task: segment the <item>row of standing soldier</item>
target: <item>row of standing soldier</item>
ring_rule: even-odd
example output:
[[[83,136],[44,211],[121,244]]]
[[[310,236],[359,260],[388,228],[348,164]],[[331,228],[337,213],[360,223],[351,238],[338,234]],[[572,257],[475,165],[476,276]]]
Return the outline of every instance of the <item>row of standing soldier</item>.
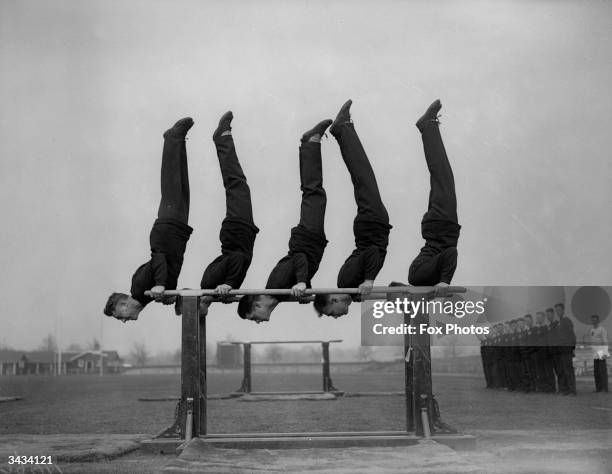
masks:
[[[536,313],[534,318],[531,314],[515,319],[493,325],[488,336],[482,340],[481,352],[486,383],[487,388],[527,392],[559,393],[565,395],[576,395],[576,386],[573,362],[576,338],[572,321],[566,316],[563,303],[558,303],[553,307]]]

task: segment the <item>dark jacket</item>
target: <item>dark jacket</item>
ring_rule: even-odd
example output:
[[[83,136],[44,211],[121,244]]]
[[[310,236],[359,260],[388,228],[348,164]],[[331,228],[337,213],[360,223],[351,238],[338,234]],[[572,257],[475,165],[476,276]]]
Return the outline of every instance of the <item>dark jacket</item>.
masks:
[[[252,259],[255,239],[259,229],[252,223],[237,219],[225,218],[222,224],[219,236],[222,254],[210,263],[204,273],[200,285],[201,289],[213,289],[222,284],[226,284],[235,289],[240,288]]]
[[[568,351],[574,351],[576,343],[576,338],[572,322],[569,318],[564,316],[565,317],[560,318],[559,329],[559,345],[563,350]]]
[[[554,321],[548,325],[548,332],[547,336],[548,350],[549,354],[558,354],[560,351],[560,344],[561,340],[560,335],[560,325],[558,321]]]
[[[153,299],[143,294],[155,286],[164,286],[166,290],[176,289],[179,275],[182,267],[184,254],[187,242],[193,230],[190,226],[172,218],[157,219],[154,223],[150,235],[151,259],[137,269],[132,279],[131,293],[132,297],[145,307]]]
[[[304,282],[310,289],[312,277],[316,274],[326,246],[328,241],[326,240],[325,235],[312,232],[307,229],[302,225],[298,225],[291,230],[291,236],[289,242],[289,253],[279,261],[272,271],[269,277],[266,285],[266,289],[285,289],[293,287],[297,282]]]
[[[386,257],[390,231],[393,227],[387,222],[364,218],[358,215],[354,220],[353,227],[355,238],[355,249],[352,253],[346,260],[340,270],[337,280],[337,286],[340,288],[355,288],[366,280],[374,280],[380,271],[384,263]]]

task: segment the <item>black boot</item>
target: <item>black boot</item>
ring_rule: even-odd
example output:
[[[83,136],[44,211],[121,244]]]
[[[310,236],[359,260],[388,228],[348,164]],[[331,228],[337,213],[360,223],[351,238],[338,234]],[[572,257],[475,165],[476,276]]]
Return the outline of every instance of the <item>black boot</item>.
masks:
[[[231,123],[233,119],[233,115],[232,111],[228,111],[220,118],[218,126],[213,135],[213,139],[216,139],[222,136],[223,132],[231,132]]]
[[[426,126],[432,123],[439,123],[438,118],[438,114],[442,106],[439,99],[432,103],[424,114],[420,117],[416,123],[416,126],[422,134]]]
[[[184,139],[187,133],[194,123],[193,119],[191,117],[187,117],[179,120],[169,129],[163,134],[164,138],[169,137],[180,139]]]
[[[352,100],[349,100],[344,103],[337,115],[331,126],[330,131],[335,137],[340,132],[339,127],[346,123],[350,123],[351,120],[350,115],[350,108],[352,104]]]
[[[316,135],[322,136],[333,121],[331,119],[327,119],[322,121],[317,124],[311,129],[304,133],[301,139],[302,143],[309,141],[310,138]]]

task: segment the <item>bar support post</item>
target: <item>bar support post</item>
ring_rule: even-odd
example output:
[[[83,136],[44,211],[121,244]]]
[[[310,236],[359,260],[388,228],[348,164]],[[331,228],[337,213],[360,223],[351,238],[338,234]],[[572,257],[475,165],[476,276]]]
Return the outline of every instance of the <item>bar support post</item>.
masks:
[[[414,357],[412,349],[412,340],[414,336],[408,333],[404,335],[404,352],[405,392],[406,427],[407,432],[415,432],[414,411],[414,386],[413,373]],[[412,321],[408,313],[404,313],[404,324],[411,325]]]
[[[329,349],[329,342],[322,342],[322,365],[323,387],[323,391],[326,392],[330,391],[330,372]]]
[[[429,422],[429,432],[433,430],[432,422],[433,406],[431,363],[431,358],[430,335],[426,332],[417,331],[413,337],[412,352],[413,391],[412,410],[413,419],[415,423],[415,431],[417,436],[424,436],[426,432],[421,414],[422,407],[427,410],[427,418]],[[429,327],[429,313],[419,312],[414,319],[413,323],[416,328]]]
[[[198,310],[197,317],[199,325],[199,338],[198,342],[199,354],[199,384],[200,382],[198,410],[199,416],[198,424],[199,430],[195,432],[197,436],[205,436],[207,433],[207,346],[206,315],[200,315]],[[196,298],[196,305],[199,311],[199,298]]]
[[[243,356],[243,371],[244,375],[243,382],[243,391],[246,393],[251,393],[252,389],[252,380],[251,371],[252,367],[251,356],[251,343],[244,343],[243,346],[244,355]]]
[[[187,296],[182,298],[182,337],[181,378],[181,390],[180,427],[183,436],[187,431],[187,399],[193,399],[193,413],[191,431],[196,436],[206,433],[206,333],[205,321],[200,322],[199,309],[199,296]]]

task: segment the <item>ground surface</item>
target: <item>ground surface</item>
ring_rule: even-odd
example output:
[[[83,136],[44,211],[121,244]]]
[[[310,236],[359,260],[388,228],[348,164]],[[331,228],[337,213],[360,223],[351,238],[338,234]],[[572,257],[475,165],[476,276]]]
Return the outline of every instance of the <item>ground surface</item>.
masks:
[[[179,461],[171,456],[152,456],[135,449],[142,436],[155,434],[173,422],[175,402],[139,402],[138,398],[179,394],[179,376],[154,376],[2,377],[0,381],[3,396],[24,396],[23,400],[0,403],[0,472],[80,472],[120,473],[179,472],[191,466],[193,472],[247,472],[274,470],[278,472],[300,472],[314,469],[314,464],[307,459],[318,460],[321,472],[359,472],[356,467],[370,468],[369,472],[612,472],[612,395],[593,393],[590,379],[579,380],[577,397],[511,393],[483,389],[481,378],[465,376],[434,376],[434,387],[444,421],[479,438],[477,452],[457,453],[438,446],[422,445],[401,450],[386,448],[353,451],[317,450],[294,452],[207,452],[210,463],[216,456],[224,462],[207,471],[195,459]],[[402,430],[404,425],[403,398],[393,396],[339,399],[334,401],[293,401],[246,403],[235,400],[210,400],[208,409],[209,432],[221,433],[240,432]],[[334,384],[344,391],[400,391],[403,387],[403,373],[379,371],[334,375]],[[317,390],[320,382],[316,374],[255,374],[254,390]],[[5,462],[13,454],[55,455],[55,466],[17,470]],[[239,385],[240,373],[209,375],[209,393],[229,393]],[[432,448],[446,464],[432,464],[429,455]],[[411,458],[411,471],[394,456]],[[84,463],[101,454],[107,459]],[[401,470],[393,471],[396,464],[402,464]],[[257,458],[262,462],[255,470]],[[352,471],[348,459],[355,463]]]

